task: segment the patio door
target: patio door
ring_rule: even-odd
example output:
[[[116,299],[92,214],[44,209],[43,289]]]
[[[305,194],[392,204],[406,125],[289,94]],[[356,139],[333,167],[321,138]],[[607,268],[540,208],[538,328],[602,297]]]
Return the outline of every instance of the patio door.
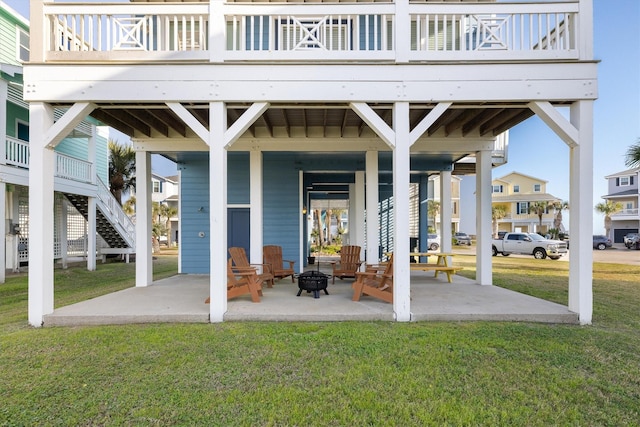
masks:
[[[243,247],[248,255],[250,252],[250,208],[229,208],[227,215],[228,222],[227,227],[227,247]]]

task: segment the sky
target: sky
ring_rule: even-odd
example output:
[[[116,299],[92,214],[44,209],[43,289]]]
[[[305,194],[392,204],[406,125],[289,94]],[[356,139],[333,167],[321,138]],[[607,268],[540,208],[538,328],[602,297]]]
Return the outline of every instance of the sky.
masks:
[[[601,197],[607,193],[607,182],[604,177],[628,169],[625,165],[625,153],[630,146],[640,139],[640,31],[636,30],[640,19],[640,0],[593,0],[594,10],[594,58],[600,62],[598,66],[598,98],[595,104],[593,131],[594,135],[594,164],[593,173],[594,195],[593,205],[603,201]],[[563,200],[569,200],[569,148],[540,120],[535,116],[510,130],[510,141],[507,164],[493,169],[493,178],[498,178],[515,171],[548,181],[547,192]],[[154,156],[151,167],[155,172],[166,176],[176,174],[175,164]],[[28,19],[29,0],[1,0]],[[594,212],[593,234],[604,234],[603,215]],[[463,182],[462,192],[475,190],[468,180]],[[127,136],[114,134],[116,139],[124,143]],[[110,0],[124,2],[128,0]]]

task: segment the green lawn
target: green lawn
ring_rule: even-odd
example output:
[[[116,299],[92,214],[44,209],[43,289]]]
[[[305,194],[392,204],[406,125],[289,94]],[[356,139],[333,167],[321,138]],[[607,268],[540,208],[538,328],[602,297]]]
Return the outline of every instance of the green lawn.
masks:
[[[0,289],[0,425],[122,425],[361,426],[491,425],[535,426],[638,425],[640,396],[640,267],[606,264],[594,264],[594,326],[486,322],[436,323],[347,322],[325,323],[265,323],[243,322],[218,324],[146,325],[33,329],[26,327],[26,278],[13,276]],[[568,263],[498,256],[494,260],[495,284],[566,304]],[[133,285],[134,266],[120,263],[99,265],[97,274],[77,269],[56,272],[56,303],[62,305]],[[154,263],[154,274],[167,275],[176,270],[175,257],[160,255]],[[473,257],[466,258],[463,274],[473,276]]]

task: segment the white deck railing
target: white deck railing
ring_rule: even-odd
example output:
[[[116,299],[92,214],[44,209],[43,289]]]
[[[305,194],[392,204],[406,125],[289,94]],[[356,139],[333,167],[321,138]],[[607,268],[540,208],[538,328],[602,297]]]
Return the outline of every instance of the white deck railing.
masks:
[[[632,208],[628,209],[623,209],[622,211],[612,214],[611,217],[614,218],[618,219],[621,217],[634,216],[638,216],[639,211],[638,208]]]
[[[28,142],[7,136],[5,140],[5,158],[6,164],[25,168],[29,168],[29,158],[30,154]]]
[[[48,2],[43,5],[46,38],[44,60],[81,61],[128,60],[138,62],[158,60],[246,61],[311,60],[380,60],[400,62],[450,60],[508,60],[575,59],[579,57],[579,3],[575,1],[560,1],[556,3],[445,3],[410,4],[406,16],[397,15],[394,3],[320,3],[308,4],[224,3],[221,10],[210,9],[209,3],[154,4],[77,4]],[[212,20],[225,23],[224,27],[209,25]]]
[[[89,183],[93,183],[93,170],[91,162],[86,161],[69,156],[60,153],[56,153],[55,158],[55,175],[59,177],[69,179],[80,182]]]

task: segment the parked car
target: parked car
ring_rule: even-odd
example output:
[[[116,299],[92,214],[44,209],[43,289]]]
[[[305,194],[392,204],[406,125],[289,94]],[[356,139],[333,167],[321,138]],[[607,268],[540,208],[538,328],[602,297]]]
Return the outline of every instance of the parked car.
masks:
[[[461,232],[456,232],[454,235],[454,241],[456,245],[471,245],[471,237],[465,233]]]
[[[440,245],[441,245],[440,236],[436,234],[428,234],[428,246],[429,250],[435,251],[439,249]]]
[[[637,233],[629,233],[624,236],[624,242],[625,246],[629,249],[631,249],[635,247],[635,249],[640,249],[640,235]]]
[[[611,239],[603,235],[593,235],[593,249],[604,250],[613,246],[612,245]]]

